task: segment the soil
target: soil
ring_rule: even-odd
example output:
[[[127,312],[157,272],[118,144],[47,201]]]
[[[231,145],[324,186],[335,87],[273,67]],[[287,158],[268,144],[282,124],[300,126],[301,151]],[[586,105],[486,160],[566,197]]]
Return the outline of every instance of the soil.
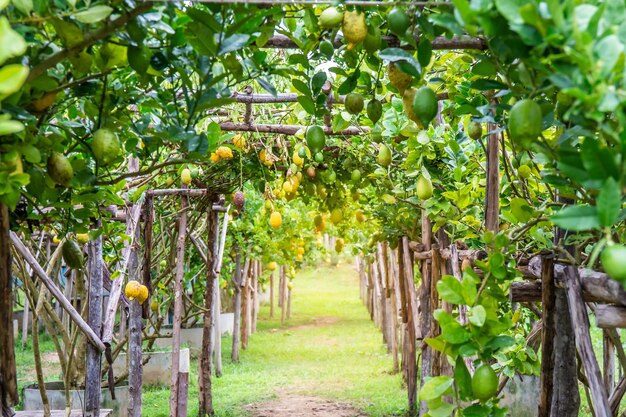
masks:
[[[295,395],[280,395],[277,399],[262,403],[251,405],[245,408],[251,413],[253,417],[366,417],[366,415],[349,405],[321,398]]]

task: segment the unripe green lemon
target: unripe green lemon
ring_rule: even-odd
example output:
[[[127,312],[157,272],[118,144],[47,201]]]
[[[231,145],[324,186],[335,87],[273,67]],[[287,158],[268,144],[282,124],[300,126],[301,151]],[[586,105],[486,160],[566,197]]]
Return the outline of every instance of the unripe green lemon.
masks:
[[[626,246],[619,244],[615,244],[606,247],[601,254],[601,262],[605,272],[612,278],[621,282],[626,288]]]
[[[47,170],[50,177],[57,184],[65,186],[69,186],[71,180],[74,174],[72,166],[69,160],[63,155],[54,151],[48,158],[47,163]]]
[[[363,42],[363,46],[366,52],[372,54],[381,48],[382,44],[382,37],[380,28],[374,26],[370,26],[368,30],[367,36]]]
[[[415,114],[413,108],[413,104],[415,96],[417,92],[416,88],[410,87],[405,90],[402,98],[403,106],[405,113],[409,119],[413,121],[421,128],[423,127],[421,121]]]
[[[368,118],[373,122],[371,123],[376,123],[382,116],[382,110],[383,112],[382,104],[379,100],[373,99],[368,102],[366,109],[367,114]]]
[[[476,140],[481,138],[482,136],[482,126],[480,123],[473,121],[469,121],[467,125],[467,133],[470,138]]]
[[[96,131],[93,136],[92,149],[94,155],[99,165],[105,166],[112,162],[118,155],[120,151],[120,144],[116,134],[108,129],[103,128]]]
[[[438,113],[438,100],[437,96],[433,90],[427,87],[420,87],[417,91],[413,100],[413,111],[415,115],[422,123],[426,128]]]
[[[518,175],[522,178],[526,179],[529,178],[532,172],[531,168],[527,165],[521,165],[518,169]]]
[[[405,35],[407,30],[409,26],[409,19],[406,13],[402,8],[398,7],[394,7],[389,13],[387,17],[387,21],[389,29],[391,32],[399,36]]]
[[[482,365],[476,369],[476,371],[472,377],[471,384],[474,397],[481,401],[486,401],[494,396],[497,392],[499,382],[498,377],[494,370],[489,365]]]
[[[315,154],[320,152],[324,148],[325,144],[325,134],[321,126],[315,125],[309,127],[306,132],[306,137],[307,145],[311,151],[311,152]],[[317,154],[316,157],[317,160]]]
[[[75,269],[82,269],[83,263],[83,257],[82,252],[79,246],[75,241],[70,239],[66,239],[63,245],[62,249],[62,253],[63,259],[68,267]]]
[[[323,28],[331,28],[338,27],[342,22],[344,17],[344,13],[340,11],[335,7],[329,7],[322,12],[319,17],[319,25]]]
[[[416,191],[417,195],[420,199],[425,200],[431,198],[433,194],[433,187],[432,183],[430,179],[422,175],[420,175],[417,180],[416,187]]]
[[[358,169],[354,169],[351,174],[351,178],[352,182],[358,183],[360,181],[361,177],[361,171]]]
[[[388,167],[391,164],[392,156],[390,148],[387,145],[383,144],[380,147],[377,160],[380,165],[384,167]]]
[[[330,218],[332,223],[335,225],[339,224],[343,219],[343,213],[341,209],[340,208],[336,208],[331,211],[331,213]]]
[[[353,92],[346,95],[344,104],[347,111],[354,115],[361,113],[364,107],[364,100],[360,93]]]
[[[510,112],[508,125],[511,138],[514,142],[524,148],[529,147],[532,142],[542,133],[542,116],[541,107],[536,103],[528,98],[515,103]]]
[[[334,52],[334,47],[331,42],[327,40],[324,40],[320,42],[319,46],[319,50],[325,57],[329,59],[333,56]]]

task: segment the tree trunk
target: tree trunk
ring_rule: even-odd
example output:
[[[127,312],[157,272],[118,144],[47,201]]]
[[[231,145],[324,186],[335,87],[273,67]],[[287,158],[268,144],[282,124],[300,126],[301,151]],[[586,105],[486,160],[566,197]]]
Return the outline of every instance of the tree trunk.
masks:
[[[8,207],[4,204],[0,203],[0,414],[4,417],[11,417],[13,413],[10,407],[19,402],[17,386],[15,354],[14,350],[12,302],[12,283],[10,241],[9,235],[10,231],[9,214]]]
[[[270,275],[270,290],[269,288],[270,293],[269,298],[270,296],[270,318],[274,318],[274,271],[272,271]]]
[[[128,365],[129,377],[128,375],[129,390],[128,417],[142,417],[142,408],[143,366],[142,347],[143,307],[139,304],[137,300],[131,300],[129,308]],[[137,280],[139,273],[139,261],[137,248],[133,245],[130,250],[128,266],[129,280]],[[135,227],[135,242],[139,242],[140,236],[140,231],[139,227]],[[120,319],[124,320],[124,315],[122,314]],[[144,302],[149,304],[149,299]]]
[[[247,325],[248,325],[247,319],[249,306],[248,301],[248,294],[249,290],[248,283],[248,279],[250,264],[250,259],[246,259],[244,266],[244,270],[242,275],[241,288],[241,322],[242,324],[240,330],[241,345],[241,349],[243,350],[247,349],[248,335]]]
[[[422,337],[429,337],[432,321],[433,323],[431,300],[431,266],[427,260],[422,260],[422,280],[420,290],[420,300],[419,304],[420,312],[421,333]],[[420,386],[423,386],[426,378],[432,376],[431,373],[433,362],[433,350],[424,342],[421,355],[422,361],[420,372]],[[432,232],[431,224],[424,209],[422,209],[422,243],[426,251],[431,250]],[[429,410],[425,401],[421,401],[419,413],[420,417]]]

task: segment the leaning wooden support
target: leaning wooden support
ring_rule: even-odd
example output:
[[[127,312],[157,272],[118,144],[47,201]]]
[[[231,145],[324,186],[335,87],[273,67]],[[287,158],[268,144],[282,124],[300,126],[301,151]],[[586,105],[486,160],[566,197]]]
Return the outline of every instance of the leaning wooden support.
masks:
[[[597,305],[595,310],[596,322],[597,326],[601,328],[626,328],[626,307],[617,306],[609,305]]]
[[[554,363],[554,343],[556,320],[555,308],[556,298],[555,290],[553,260],[551,257],[545,256],[542,263],[542,283],[543,287],[542,300],[543,303],[542,308],[542,355],[540,381],[540,393],[538,417],[550,417],[553,393]]]
[[[487,173],[486,196],[485,219],[485,229],[494,233],[499,233],[499,212],[500,186],[499,153],[499,146],[500,134],[497,130],[497,125],[489,123],[488,128],[491,133],[488,135],[487,152]]]
[[[84,320],[56,285],[39,264],[27,247],[23,244],[18,236],[14,232],[10,232],[10,239],[12,244],[16,250],[31,267],[37,277],[41,280],[48,290],[59,302],[63,308],[81,331],[85,334],[90,343],[98,348],[102,353],[106,348],[104,344],[96,334]]]
[[[406,307],[405,326],[405,341],[404,345],[406,350],[404,357],[406,358],[408,402],[409,406],[409,415],[414,415],[417,410],[417,357],[416,334],[417,324],[415,320],[417,312],[414,278],[412,261],[410,257],[408,241],[408,237],[403,237],[399,249],[398,259],[399,263],[400,281],[405,283],[400,287],[404,287]]]
[[[143,365],[142,342],[143,320],[143,306],[136,300],[130,301],[129,312],[128,356],[129,388],[128,417],[142,417],[142,412]],[[128,270],[129,280],[138,280],[139,272],[139,251],[136,245],[129,244],[130,248],[128,256]],[[140,230],[137,224],[133,225],[127,223],[127,231],[132,231],[135,241],[139,241],[141,235]],[[143,302],[149,304],[149,299]]]
[[[420,321],[421,325],[420,334],[424,337],[430,336],[431,327],[434,321],[432,314],[433,311],[431,303],[431,281],[432,277],[431,270],[431,265],[424,259],[421,266],[422,279],[419,296]],[[433,349],[425,343],[422,346],[420,374],[420,386],[424,385],[426,378],[431,376],[433,361]],[[421,215],[422,219],[422,243],[427,251],[431,251],[432,233],[432,226],[425,209],[422,209]],[[421,401],[419,408],[419,415],[422,416],[428,412],[428,407],[426,401]]]
[[[572,266],[567,266],[564,272],[567,287],[567,297],[569,302],[570,310],[574,327],[577,350],[579,351],[590,389],[596,417],[611,417],[612,415],[607,392],[603,382],[601,373],[594,353],[590,335],[589,324],[589,320],[586,306],[583,300],[582,289],[579,278],[578,270]]]

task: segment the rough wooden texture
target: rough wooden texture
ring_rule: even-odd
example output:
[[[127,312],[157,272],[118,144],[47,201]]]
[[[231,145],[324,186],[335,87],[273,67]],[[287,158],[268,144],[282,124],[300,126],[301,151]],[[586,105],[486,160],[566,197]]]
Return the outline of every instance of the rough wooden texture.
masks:
[[[542,330],[542,354],[540,384],[540,393],[538,417],[550,417],[550,413],[553,394],[554,360],[554,340],[556,321],[555,309],[556,297],[555,292],[553,259],[547,256],[543,258],[542,267],[542,284],[543,290],[542,295],[542,319],[543,323]]]
[[[247,324],[246,320],[247,314],[247,294],[246,294],[248,287],[247,285],[249,272],[251,261],[249,258],[245,258],[240,284],[241,293],[240,296],[241,297],[240,328],[239,334],[240,340],[240,347],[245,350],[247,347],[247,330],[246,326]]]
[[[465,36],[451,38],[441,37],[435,38],[432,42],[432,46],[433,50],[441,50],[472,49],[483,50],[487,48],[487,44],[485,39]],[[285,35],[274,35],[264,46],[264,48],[293,49],[299,49],[299,47],[295,42]],[[382,38],[386,40],[389,47],[398,47],[401,45],[398,39],[392,36],[386,36]],[[335,48],[342,46],[342,42],[339,37],[334,40]],[[402,47],[409,48],[413,47],[404,44]],[[419,37],[416,37],[416,42],[419,43]]]
[[[71,304],[52,280],[46,273],[26,246],[22,243],[20,239],[14,232],[10,232],[10,239],[12,244],[16,250],[22,257],[33,269],[35,275],[41,280],[48,290],[59,302],[63,308],[78,327],[86,336],[90,343],[97,347],[101,351],[105,351],[105,346],[100,339]]]
[[[281,324],[285,325],[284,324],[286,320],[286,295],[287,289],[286,268],[281,265],[280,270],[280,277],[281,287],[280,291],[281,305]]]
[[[143,308],[136,299],[130,302],[129,315],[128,356],[128,369],[129,373],[128,378],[129,387],[128,410],[128,417],[142,417],[143,363],[142,344]],[[134,244],[130,248],[128,266],[129,280],[138,280],[139,270],[139,250]],[[133,232],[136,241],[139,239],[140,233],[139,227],[135,227]],[[127,223],[127,229],[132,228]],[[149,304],[149,300],[143,302]]]
[[[216,369],[215,363],[213,358],[216,354],[215,347],[218,338],[216,330],[219,319],[219,312],[216,311],[217,305],[217,292],[219,292],[219,279],[217,274],[219,253],[219,240],[220,226],[218,213],[209,210],[207,217],[211,216],[212,220],[207,220],[208,225],[207,230],[208,233],[213,233],[213,237],[208,237],[208,241],[213,246],[207,246],[205,261],[211,260],[211,264],[207,264],[207,269],[206,280],[212,280],[212,297],[211,308],[212,310],[210,315],[205,314],[204,319],[206,324],[208,320],[208,330],[211,334],[209,348],[209,369]],[[208,251],[212,251],[211,256],[209,259]]]
[[[434,318],[434,311],[440,308],[440,301],[437,289],[437,284],[442,275],[442,260],[439,254],[439,245],[432,245],[432,252],[431,276],[430,287],[430,304],[432,322],[431,324],[430,337],[435,338],[441,334],[441,329],[438,323]],[[442,359],[447,360],[440,352],[433,349],[432,352],[432,360],[430,376],[438,376],[442,375]]]
[[[88,323],[90,327],[96,335],[100,335],[102,330],[103,277],[102,270],[102,237],[101,235],[93,241],[89,243],[89,258]],[[101,352],[96,346],[89,344],[86,351],[86,367],[87,369],[85,381],[85,417],[98,417],[100,408],[101,386]]]
[[[603,369],[604,367],[603,381],[606,389],[609,394],[614,390],[615,386],[615,347],[611,339],[606,331],[603,331]]]
[[[431,337],[431,327],[434,320],[432,316],[431,293],[431,266],[427,260],[423,260],[421,268],[422,272],[422,281],[420,289],[419,302],[420,315],[419,322],[421,324],[420,335],[424,338]],[[425,342],[422,347],[420,374],[420,386],[423,386],[426,378],[431,376],[431,372],[433,363],[433,351]],[[421,213],[422,219],[422,243],[427,251],[431,251],[432,233],[432,226],[425,210],[423,208]],[[422,416],[427,413],[428,409],[426,401],[421,401],[419,408],[419,415]]]
[[[596,322],[597,326],[601,328],[626,328],[626,307],[617,306],[609,305],[597,305],[595,310]]]
[[[177,415],[180,417],[187,417],[188,411],[188,396],[189,376],[189,372],[180,372],[178,379],[179,386],[178,387],[178,406]]]
[[[239,361],[240,328],[241,324],[241,290],[242,274],[241,255],[240,250],[237,246],[235,249],[236,253],[235,270],[233,276],[233,282],[235,290],[234,301],[234,312],[233,333],[231,353],[231,359],[233,363],[238,363]]]
[[[295,135],[300,130],[306,129],[306,126],[296,125],[261,124],[251,124],[227,122],[222,122],[220,125],[222,131],[254,132],[263,133],[269,133],[291,135]],[[357,136],[369,132],[369,128],[361,127],[350,127],[340,131],[334,131],[325,126],[323,128],[326,134],[330,136]]]
[[[413,299],[414,295],[410,290],[412,287],[414,294],[415,288],[413,278],[413,270],[410,257],[407,237],[403,237],[399,249],[398,257],[400,276],[400,282],[404,281],[404,286],[407,313],[406,318],[405,332],[403,345],[405,348],[404,356],[406,363],[406,370],[407,390],[409,409],[409,415],[414,415],[417,409],[417,357],[416,334],[416,323],[414,323],[414,311],[416,299]]]
[[[270,318],[274,318],[274,302],[275,304],[274,297],[275,299],[274,292],[274,271],[272,271],[270,275],[269,282],[269,289],[270,295],[269,293],[270,301],[270,312],[269,314]]]
[[[143,208],[144,216],[143,241],[142,281],[142,284],[148,288],[150,296],[153,292],[152,283],[152,264],[153,234],[154,212],[153,206],[154,200],[151,195],[146,195]],[[148,319],[150,315],[150,307],[151,303],[150,298],[142,305],[142,316],[144,319]]]
[[[205,311],[203,328],[203,332],[201,354],[199,364],[199,417],[210,416],[214,414],[214,410],[212,392],[212,375],[211,352],[212,338],[214,337],[212,325],[214,318],[214,297],[215,285],[214,272],[216,265],[216,253],[215,249],[217,237],[217,214],[210,206],[207,211],[207,248],[213,248],[213,250],[208,250],[206,260],[206,285],[204,297],[204,307]]]
[[[176,270],[174,284],[174,311],[172,337],[172,369],[171,374],[169,412],[170,417],[178,417],[178,389],[179,385],[178,381],[180,356],[180,332],[182,316],[183,302],[183,292],[184,262],[187,221],[187,214],[188,200],[186,196],[181,196],[181,208],[179,216],[179,225],[176,252]],[[181,184],[181,188],[186,188],[186,184]]]
[[[9,240],[10,231],[9,214],[8,207],[4,204],[0,204],[0,414],[3,417],[10,417],[12,414],[11,407],[19,402],[17,386],[15,354],[14,349],[13,320],[12,315],[13,307],[12,278],[11,267],[12,263]]]
[[[487,174],[486,197],[485,220],[485,229],[497,233],[499,232],[499,198],[500,194],[499,159],[499,145],[500,133],[492,133],[488,135],[487,154]],[[496,130],[496,125],[492,124],[488,124],[488,129],[491,133]]]
[[[590,335],[589,322],[586,306],[583,300],[582,291],[577,268],[569,265],[564,272],[566,279],[567,289],[567,293],[575,334],[576,343],[587,378],[592,397],[595,414],[596,417],[611,417],[612,415],[607,392],[602,380],[602,376],[594,353]]]
[[[617,385],[611,394],[609,398],[609,402],[611,407],[611,410],[614,416],[617,416],[619,411],[621,401],[624,396],[626,392],[626,376],[622,376],[619,381]]]

